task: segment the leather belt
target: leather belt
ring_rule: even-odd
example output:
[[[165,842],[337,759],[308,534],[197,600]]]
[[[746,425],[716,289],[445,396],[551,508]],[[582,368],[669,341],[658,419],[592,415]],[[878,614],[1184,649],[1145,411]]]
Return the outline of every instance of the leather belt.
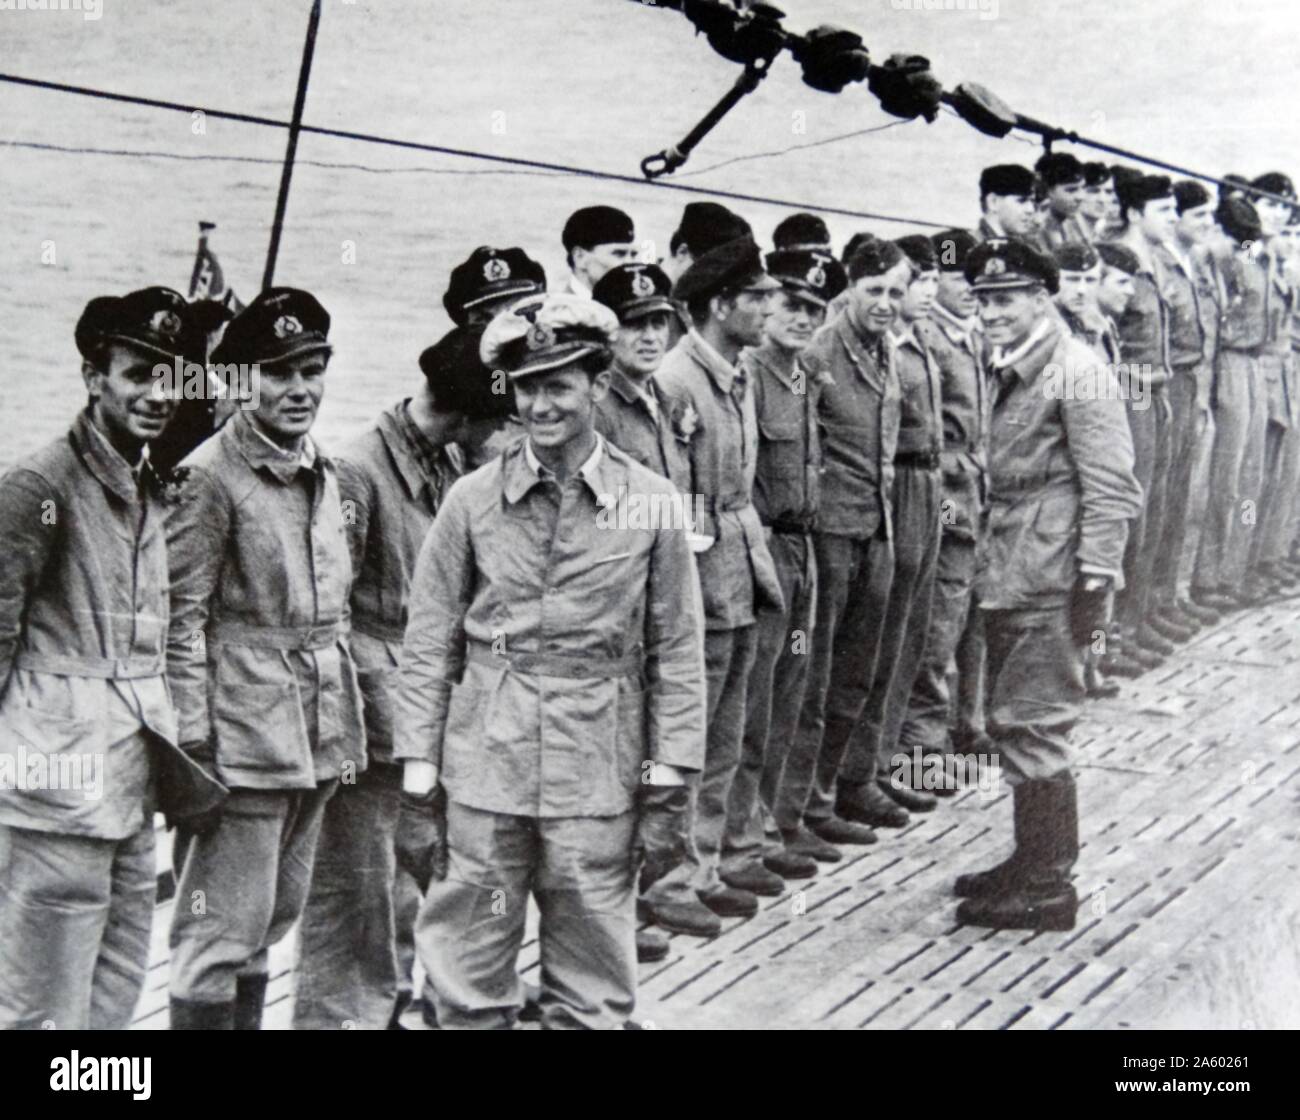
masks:
[[[639,652],[616,659],[593,655],[552,652],[495,651],[491,643],[472,641],[467,643],[468,662],[496,669],[507,668],[517,673],[527,675],[573,679],[605,679],[640,675],[645,661]]]
[[[16,665],[22,669],[62,676],[103,679],[140,679],[164,675],[165,661],[161,654],[153,657],[130,657],[118,659],[83,656],[42,654],[34,651],[20,651],[16,658]]]
[[[337,623],[322,624],[314,627],[278,627],[251,625],[226,620],[213,625],[209,639],[216,643],[284,651],[293,650],[315,650],[331,648],[339,639],[339,627]]]

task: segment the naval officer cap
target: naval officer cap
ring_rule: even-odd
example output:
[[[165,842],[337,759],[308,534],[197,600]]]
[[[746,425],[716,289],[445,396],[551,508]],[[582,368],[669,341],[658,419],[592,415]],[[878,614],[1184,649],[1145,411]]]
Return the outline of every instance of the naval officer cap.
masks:
[[[447,291],[443,297],[443,306],[456,325],[464,325],[471,309],[484,303],[517,294],[522,295],[546,290],[545,270],[521,248],[513,247],[502,249],[481,245],[452,270]]]
[[[1096,249],[1091,244],[1075,242],[1066,242],[1053,249],[1053,258],[1060,272],[1090,272],[1100,264],[1101,259]]]
[[[315,297],[304,290],[287,287],[273,287],[261,292],[227,327],[221,342],[213,356],[214,362],[268,365],[311,353],[331,351],[328,336],[331,321],[328,313]]]
[[[678,228],[672,235],[670,241],[670,251],[675,254],[680,247],[685,246],[696,259],[722,244],[741,238],[752,237],[752,227],[745,219],[721,204],[709,201],[696,201],[685,204]]]
[[[547,293],[523,298],[498,314],[486,327],[480,343],[480,359],[489,370],[502,369],[512,381],[560,368],[593,354],[604,353],[607,357],[620,325],[614,312],[602,303],[567,293]]]
[[[629,263],[613,267],[597,282],[592,292],[593,299],[611,309],[623,323],[658,311],[675,312],[676,307],[671,298],[672,283],[662,269],[653,264]]]
[[[693,261],[689,268],[678,278],[672,295],[688,304],[697,304],[725,292],[746,288],[774,290],[780,285],[766,275],[759,248],[752,238],[744,237],[728,242],[715,248]]]
[[[1015,238],[990,239],[976,247],[967,259],[965,274],[975,292],[1042,286],[1051,294],[1056,294],[1059,289],[1059,273],[1055,262],[1028,244]]]
[[[988,195],[1027,197],[1034,197],[1037,187],[1037,177],[1033,171],[1021,165],[1013,164],[988,166],[980,174],[979,187],[981,197]]]
[[[634,228],[632,219],[624,212],[616,208],[604,205],[581,208],[569,217],[562,232],[562,243],[567,253],[577,247],[592,249],[599,245],[615,243],[631,243],[634,239]]]
[[[842,265],[827,252],[801,249],[779,249],[766,255],[765,262],[768,274],[787,291],[820,307],[825,307],[848,286],[847,276]]]
[[[86,360],[95,361],[98,350],[106,342],[124,343],[146,354],[169,361],[178,356],[185,360],[202,362],[206,349],[206,334],[199,316],[179,293],[167,287],[149,287],[121,296],[98,297],[89,301],[75,326],[74,337],[78,350]]]

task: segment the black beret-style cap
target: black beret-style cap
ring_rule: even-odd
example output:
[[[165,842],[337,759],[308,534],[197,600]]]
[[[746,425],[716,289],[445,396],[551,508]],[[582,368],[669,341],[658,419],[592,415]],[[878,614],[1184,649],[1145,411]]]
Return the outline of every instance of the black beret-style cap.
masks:
[[[1259,176],[1252,181],[1250,185],[1259,190],[1296,200],[1296,190],[1290,177],[1281,172],[1274,171]]]
[[[482,332],[482,327],[461,327],[457,326],[422,352],[419,358],[419,365],[437,400],[471,419],[494,419],[509,417],[516,410],[513,389],[507,379],[498,379],[482,362],[479,354]]]
[[[1039,158],[1035,166],[1038,175],[1046,187],[1050,188],[1064,184],[1087,181],[1084,166],[1074,155],[1064,152],[1048,152]]]
[[[1220,200],[1215,212],[1215,219],[1226,235],[1241,246],[1258,241],[1262,236],[1262,225],[1257,211],[1252,203],[1245,198],[1235,195],[1228,195]]]
[[[1135,253],[1126,246],[1117,242],[1107,241],[1098,243],[1095,247],[1098,255],[1107,267],[1122,271],[1129,275],[1135,275],[1141,270],[1141,265]]]
[[[88,302],[79,319],[74,332],[75,343],[83,357],[92,360],[97,347],[105,342],[121,342],[169,362],[178,356],[187,361],[203,362],[206,352],[206,332],[199,316],[179,293],[167,287],[149,287],[118,297],[98,297]]]
[[[273,287],[262,292],[229,324],[212,360],[219,364],[233,363],[267,365],[311,352],[331,350],[328,340],[330,316],[316,298],[304,290],[285,287]]]
[[[1037,177],[1033,171],[1020,165],[1009,164],[986,167],[980,174],[979,187],[981,197],[991,194],[1002,196],[1016,196],[1033,197],[1037,188]]]
[[[672,282],[658,265],[642,263],[628,263],[613,267],[597,282],[592,292],[592,298],[610,309],[624,322],[658,311],[674,312],[677,308],[671,297]]]
[[[1066,242],[1053,249],[1053,258],[1060,272],[1089,272],[1098,266],[1101,260],[1096,249],[1090,244],[1078,242]]]
[[[846,264],[851,283],[863,278],[884,275],[906,258],[903,252],[895,243],[868,236],[861,242],[853,252]]]
[[[962,272],[969,254],[979,242],[978,238],[968,230],[955,228],[933,234],[930,239],[935,251],[940,271],[951,272]]]
[[[702,299],[708,299],[727,290],[758,284],[767,279],[758,246],[752,238],[744,237],[721,245],[696,259],[678,279],[673,292],[674,297],[689,304]],[[772,288],[778,286],[774,282],[767,285]]]
[[[778,249],[765,257],[768,274],[780,282],[783,288],[795,295],[824,307],[847,287],[847,276],[841,264],[825,251],[801,249]]]
[[[602,244],[629,243],[634,240],[634,228],[632,220],[626,213],[613,207],[601,205],[576,210],[567,220],[562,233],[562,242],[566,252],[576,247],[590,249]]]
[[[965,269],[965,275],[975,291],[1021,288],[1042,285],[1050,294],[1056,294],[1059,289],[1059,273],[1055,262],[1025,242],[1014,238],[996,238],[984,242],[970,252]]]
[[[1173,197],[1173,188],[1171,180],[1167,176],[1153,175],[1139,175],[1116,180],[1116,191],[1121,208],[1125,211],[1132,209],[1142,210],[1151,201]]]
[[[788,216],[777,225],[773,233],[773,244],[776,249],[806,249],[830,246],[831,241],[828,227],[823,219],[811,213],[800,212]]]
[[[516,294],[521,295],[546,290],[545,270],[520,247],[500,249],[481,245],[452,270],[447,291],[443,297],[443,306],[456,325],[465,325],[469,310],[484,303]]]
[[[670,250],[673,254],[683,245],[697,258],[722,244],[745,237],[752,237],[752,228],[746,220],[723,205],[708,201],[686,203],[678,228],[673,234],[670,241]]]
[[[1173,191],[1179,214],[1209,204],[1212,200],[1208,189],[1201,183],[1194,180],[1181,180],[1173,185]]]
[[[1101,186],[1112,178],[1112,169],[1107,165],[1098,161],[1083,163],[1083,170],[1085,185],[1089,187]]]
[[[895,239],[894,243],[899,247],[920,272],[937,271],[939,267],[937,253],[929,237],[919,234],[912,234]]]

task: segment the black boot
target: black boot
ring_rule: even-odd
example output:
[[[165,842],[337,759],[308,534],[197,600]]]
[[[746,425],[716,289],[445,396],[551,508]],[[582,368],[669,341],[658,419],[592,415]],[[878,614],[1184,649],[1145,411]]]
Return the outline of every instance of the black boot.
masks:
[[[238,977],[237,982],[233,1030],[261,1030],[263,1009],[269,977],[265,974]]]
[[[1025,850],[1030,832],[1033,809],[1032,805],[1037,783],[1026,782],[1013,787],[1013,822],[1015,846],[1011,855],[1004,861],[987,870],[963,874],[957,877],[954,886],[954,892],[958,897],[973,898],[993,894],[1012,889],[1016,885],[1018,872],[1025,858]]]
[[[961,923],[997,929],[1069,930],[1075,927],[1078,900],[1069,875],[1078,854],[1077,798],[1073,776],[1068,772],[1050,778],[1022,784],[1038,787],[1029,794],[1023,826],[1027,831],[1017,850],[1024,853],[1013,884],[1001,892],[966,899],[957,909],[957,918]]]
[[[170,1030],[233,1030],[234,1006],[233,1002],[207,1003],[172,998],[169,1002],[170,1010]]]

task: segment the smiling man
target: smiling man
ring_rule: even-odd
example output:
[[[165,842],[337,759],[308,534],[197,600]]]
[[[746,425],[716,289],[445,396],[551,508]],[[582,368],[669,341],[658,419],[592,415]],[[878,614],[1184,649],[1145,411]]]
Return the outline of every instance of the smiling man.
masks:
[[[259,1029],[268,978],[267,950],[298,921],[304,905],[326,803],[344,775],[351,782],[365,765],[361,699],[343,624],[353,575],[334,465],[309,437],[322,397],[329,356],[329,315],[311,294],[293,288],[268,288],[229,325],[214,360],[259,366],[259,408],[239,413],[182,463],[189,473],[167,525],[172,575],[168,673],[185,751],[231,790],[226,802],[192,819],[178,831],[174,856],[180,897],[205,904],[177,906],[171,928],[171,1029]]]
[[[0,1029],[126,1029],[146,977],[155,887],[153,809],[180,785],[160,780],[169,756],[175,759],[174,779],[190,770],[177,752],[176,720],[164,679],[168,573],[160,488],[146,452],[174,412],[174,399],[154,369],[170,371],[173,360],[203,361],[204,334],[179,293],[158,287],[90,301],[75,329],[89,403],[65,435],[11,468],[0,481],[0,775]],[[210,797],[222,793],[199,776]]]
[[[641,868],[653,880],[680,859],[685,847],[686,775],[701,767],[705,748],[701,606],[684,528],[639,518],[630,503],[673,496],[672,484],[633,461],[594,431],[595,407],[607,391],[616,319],[603,305],[564,294],[524,300],[492,321],[482,339],[481,359],[510,377],[527,437],[451,487],[417,559],[399,679],[395,755],[404,765],[398,856],[428,884],[417,928],[417,949],[431,980],[441,1029],[510,1029],[524,1001],[517,967],[530,895],[540,911],[542,1029],[619,1029],[634,1009],[636,981],[634,884]]]
[[[1129,521],[1140,508],[1141,491],[1133,475],[1132,442],[1123,406],[1112,384],[1086,398],[1050,391],[1047,378],[1060,376],[1064,385],[1114,377],[1084,344],[1070,336],[1049,307],[1059,281],[1054,263],[1026,243],[996,239],[974,249],[967,260],[966,275],[977,293],[995,380],[990,445],[990,502],[987,555],[978,580],[987,647],[989,733],[1014,796],[1015,848],[1010,858],[990,870],[958,877],[955,893],[965,897],[956,914],[964,924],[1011,929],[1071,929],[1076,922],[1077,897],[1069,877],[1078,854],[1078,815],[1069,736],[1084,697],[1083,648],[1105,627],[1109,594],[1122,583],[1122,562]]]
[[[897,244],[873,239],[861,242],[848,262],[848,300],[843,312],[820,329],[800,358],[809,376],[822,379],[818,410],[824,467],[814,539],[818,592],[808,680],[795,739],[783,771],[784,796],[799,815],[799,825],[786,828],[786,848],[819,859],[833,858],[824,845],[871,844],[878,838],[870,826],[844,819],[835,812],[837,780],[851,734],[863,712],[875,672],[894,567],[892,536],[894,461],[901,419],[901,393],[889,331],[896,321],[914,269]]]

